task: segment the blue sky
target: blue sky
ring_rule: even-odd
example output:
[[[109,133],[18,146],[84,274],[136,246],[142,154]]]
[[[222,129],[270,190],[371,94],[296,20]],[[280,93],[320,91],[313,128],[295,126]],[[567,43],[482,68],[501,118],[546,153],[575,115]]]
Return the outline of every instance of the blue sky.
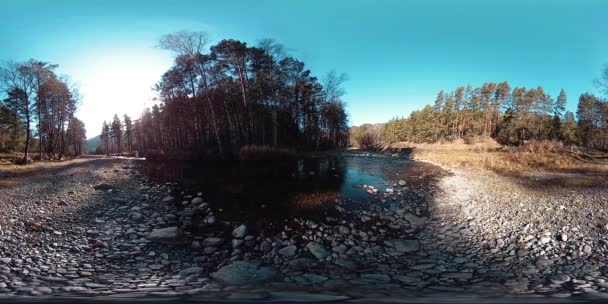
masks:
[[[216,42],[223,38],[235,38],[254,44],[261,38],[272,38],[288,47],[291,54],[305,62],[315,75],[322,76],[332,69],[348,74],[345,99],[352,124],[383,122],[395,116],[405,116],[433,100],[440,89],[452,90],[460,85],[479,85],[486,81],[509,81],[511,85],[534,87],[541,85],[555,98],[563,86],[569,94],[569,110],[575,110],[578,97],[583,92],[596,92],[591,81],[598,76],[601,66],[608,62],[608,0],[566,1],[504,1],[466,0],[462,1],[390,0],[215,1],[93,0],[52,1],[3,0],[0,11],[0,60],[25,60],[33,58],[60,64],[59,73],[70,75],[80,85],[84,98],[78,116],[86,122],[89,137],[96,135],[104,119],[110,119],[114,113],[128,113],[136,117],[144,105],[151,105],[153,93],[150,89],[171,64],[171,55],[154,47],[161,35],[180,30],[206,30]]]

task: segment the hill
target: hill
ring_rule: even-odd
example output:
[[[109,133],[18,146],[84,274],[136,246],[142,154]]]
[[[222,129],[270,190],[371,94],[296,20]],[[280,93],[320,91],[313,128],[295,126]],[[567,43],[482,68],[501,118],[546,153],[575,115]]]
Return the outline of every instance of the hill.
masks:
[[[94,153],[100,141],[100,135],[98,135],[87,140],[87,153],[92,154],[90,153]]]

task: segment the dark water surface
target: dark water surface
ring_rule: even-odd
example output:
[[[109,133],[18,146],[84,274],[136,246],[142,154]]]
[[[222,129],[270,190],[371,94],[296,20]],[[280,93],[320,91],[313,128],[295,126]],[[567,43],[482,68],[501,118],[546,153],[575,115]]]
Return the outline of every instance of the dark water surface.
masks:
[[[409,154],[396,154],[390,155],[358,153],[346,153],[338,156],[325,156],[304,158],[288,161],[235,161],[179,162],[138,161],[139,170],[156,182],[178,182],[188,194],[202,192],[205,199],[220,211],[220,217],[227,220],[245,220],[259,224],[266,222],[279,222],[292,217],[299,217],[317,219],[337,215],[336,204],[348,210],[367,210],[370,203],[382,203],[381,198],[386,188],[394,188],[400,179],[405,180],[408,188],[430,187],[442,170],[430,164],[409,160]],[[370,195],[361,185],[369,185],[378,189],[378,195]]]

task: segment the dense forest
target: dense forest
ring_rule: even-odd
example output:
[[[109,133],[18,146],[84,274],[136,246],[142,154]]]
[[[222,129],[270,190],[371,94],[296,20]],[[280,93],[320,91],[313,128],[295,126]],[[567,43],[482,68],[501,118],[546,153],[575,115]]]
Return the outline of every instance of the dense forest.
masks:
[[[346,76],[330,72],[322,82],[312,75],[302,62],[285,54],[284,46],[267,39],[254,46],[235,40],[224,40],[207,48],[209,42],[207,36],[200,32],[181,32],[163,36],[159,46],[176,54],[174,64],[162,77],[156,87],[159,104],[145,110],[139,119],[133,120],[126,115],[122,120],[116,115],[112,121],[104,123],[98,153],[138,152],[148,156],[161,155],[166,158],[203,158],[211,156],[236,156],[245,146],[288,147],[303,150],[316,150],[346,147],[348,140],[347,116],[341,98],[344,93],[341,86]]]
[[[570,144],[576,144],[591,148],[608,149],[608,101],[588,93],[579,96],[576,114],[566,110],[567,95],[563,88],[555,100],[541,87],[534,88],[516,87],[512,88],[507,81],[497,83],[488,82],[477,88],[471,86],[459,87],[453,92],[440,91],[433,105],[427,105],[422,110],[414,111],[406,118],[395,118],[383,125],[367,125],[351,128],[351,143],[363,147],[374,147],[383,144],[398,142],[426,143],[447,142],[457,140],[471,142],[490,137],[502,144],[511,145],[520,145],[529,140],[557,140]],[[601,78],[595,83],[608,94],[608,68],[604,68]]]
[[[31,59],[27,62],[17,63],[7,63],[0,67],[0,91],[5,97],[1,99],[0,108],[0,152],[24,151],[24,161],[29,159],[30,151],[37,151],[37,159],[51,158],[60,159],[66,156],[80,155],[86,151],[86,133],[84,125],[75,115],[79,101],[78,90],[66,76],[59,76],[53,71],[59,66]]]

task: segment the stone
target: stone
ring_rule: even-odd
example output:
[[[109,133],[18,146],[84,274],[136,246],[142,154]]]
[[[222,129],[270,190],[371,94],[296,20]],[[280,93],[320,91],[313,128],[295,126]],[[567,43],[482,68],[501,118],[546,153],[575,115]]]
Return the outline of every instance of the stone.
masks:
[[[551,240],[551,238],[550,237],[545,235],[546,236],[542,236],[540,239],[540,243],[542,244],[546,244],[550,242]]]
[[[169,196],[165,197],[162,201],[162,202],[167,204],[175,202],[176,199],[175,198],[171,196]]]
[[[238,248],[238,247],[242,246],[245,241],[241,239],[232,239],[232,247],[234,248]]]
[[[295,245],[291,245],[282,248],[277,252],[281,255],[289,257],[294,256],[297,250],[297,247]]]
[[[163,228],[154,230],[150,233],[149,238],[150,240],[169,245],[177,245],[184,244],[186,240],[185,239],[183,231],[179,228],[174,226],[174,227]]]
[[[414,239],[394,239],[390,240],[384,241],[385,244],[393,248],[397,251],[403,253],[417,252],[420,248],[420,244],[418,240]]]
[[[199,197],[195,197],[197,198],[192,199],[191,204],[195,205],[199,205],[203,203],[203,198]]]
[[[408,221],[413,228],[418,228],[422,226],[426,223],[427,219],[426,217],[421,217],[417,216],[414,214],[409,213],[404,215],[404,219]]]
[[[247,232],[247,228],[245,225],[241,225],[237,227],[232,231],[232,236],[235,238],[242,238],[246,236]]]
[[[10,264],[12,260],[12,258],[6,257],[2,258],[0,258],[0,262],[4,263],[5,264]]]
[[[203,268],[201,267],[191,267],[183,270],[178,273],[181,276],[200,275],[203,271]]]
[[[222,238],[214,237],[207,237],[209,238],[205,238],[202,242],[202,246],[205,247],[217,247],[221,245],[224,241]]]
[[[144,220],[144,216],[140,213],[136,212],[132,212],[130,215],[131,220],[135,222],[142,222]]]
[[[582,251],[586,254],[591,254],[592,252],[592,247],[588,245],[584,245]]]
[[[565,241],[564,242],[568,240],[568,237],[566,233],[562,233],[560,236],[561,241]]]
[[[324,259],[331,254],[326,250],[324,246],[318,243],[314,242],[311,242],[306,245],[306,247],[310,253],[318,259]]]
[[[268,266],[262,267],[250,262],[244,261],[237,261],[220,268],[217,272],[212,273],[211,277],[225,284],[232,285],[257,284],[272,281],[280,277],[280,273],[273,267]]]
[[[400,186],[405,186],[406,185],[406,181],[404,180],[399,180],[398,183]]]

